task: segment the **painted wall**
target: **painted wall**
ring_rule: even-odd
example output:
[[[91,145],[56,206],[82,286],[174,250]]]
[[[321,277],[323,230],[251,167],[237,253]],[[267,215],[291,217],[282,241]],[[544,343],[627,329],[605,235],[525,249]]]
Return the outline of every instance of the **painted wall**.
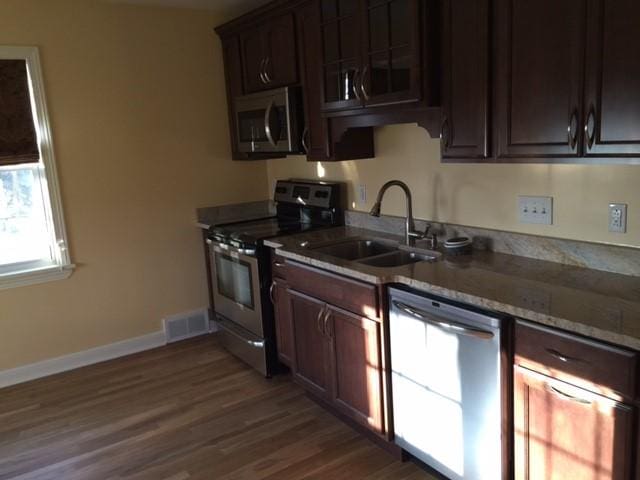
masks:
[[[306,162],[301,156],[269,161],[269,186],[273,185],[274,179],[290,177],[316,178],[323,174],[326,179],[346,181],[349,186],[349,206],[355,210],[368,211],[374,202],[379,187],[389,179],[404,180],[411,188],[414,198],[414,213],[416,217],[444,222],[564,238],[640,246],[640,166],[564,165],[453,165],[440,163],[439,141],[429,138],[426,132],[416,125],[398,125],[377,129],[375,135],[376,159],[320,164]],[[554,226],[538,226],[519,224],[517,218],[517,195],[537,195],[554,197]],[[608,234],[608,204],[612,202],[628,204],[628,234]],[[405,209],[404,197],[399,189],[391,189],[383,202],[382,214],[404,215]],[[359,184],[367,185],[367,201],[363,204],[357,203],[356,191]]]
[[[262,162],[247,164],[230,161],[224,80],[220,46],[212,28],[222,20],[200,11],[123,6],[84,0],[1,0],[0,5],[0,45],[36,45],[40,48],[72,258],[78,267],[70,279],[46,284],[0,291],[0,370],[91,348],[160,330],[162,317],[203,307],[208,303],[200,232],[194,227],[196,207],[266,198],[266,166]]]

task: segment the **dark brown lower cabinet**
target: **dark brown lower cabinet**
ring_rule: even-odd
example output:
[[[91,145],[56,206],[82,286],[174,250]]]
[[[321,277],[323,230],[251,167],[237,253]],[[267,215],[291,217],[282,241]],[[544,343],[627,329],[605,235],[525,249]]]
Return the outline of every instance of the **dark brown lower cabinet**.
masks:
[[[302,386],[323,399],[329,399],[331,386],[330,343],[324,329],[325,303],[321,301],[294,291],[288,290],[295,348],[295,358],[294,377]]]
[[[385,420],[385,403],[382,351],[382,326],[379,321],[344,309],[290,289],[282,281],[274,279],[274,297],[276,308],[276,326],[278,330],[279,356],[282,361],[292,366],[294,380],[311,393],[333,407],[343,415],[381,436],[386,435]],[[292,343],[290,350],[287,342],[290,337]]]
[[[332,399],[336,407],[348,416],[366,427],[379,433],[384,433],[383,414],[383,384],[381,360],[381,345],[380,322],[354,314],[328,305],[328,331],[332,348],[332,376],[333,384]]]
[[[514,421],[515,435],[515,480],[626,480],[633,478],[634,456],[632,447],[634,423],[633,407],[600,396],[521,367],[515,367]]]
[[[272,286],[272,298],[274,306],[274,310],[278,358],[284,364],[292,368],[294,364],[295,344],[293,336],[293,330],[291,308],[289,298],[287,291],[288,286],[286,282],[278,278],[274,278]]]

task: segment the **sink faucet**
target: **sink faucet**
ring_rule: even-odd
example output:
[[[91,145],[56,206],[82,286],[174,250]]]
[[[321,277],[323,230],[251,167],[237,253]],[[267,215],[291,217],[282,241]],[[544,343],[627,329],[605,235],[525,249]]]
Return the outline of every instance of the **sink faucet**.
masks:
[[[379,217],[381,212],[381,205],[384,195],[389,188],[393,186],[398,186],[404,191],[406,198],[405,240],[405,243],[410,246],[414,246],[416,238],[421,239],[426,238],[430,227],[428,225],[425,232],[416,232],[412,210],[412,196],[409,188],[404,182],[397,180],[391,180],[383,185],[378,193],[376,201],[369,214],[375,217]],[[435,249],[435,236],[430,236],[431,241]]]

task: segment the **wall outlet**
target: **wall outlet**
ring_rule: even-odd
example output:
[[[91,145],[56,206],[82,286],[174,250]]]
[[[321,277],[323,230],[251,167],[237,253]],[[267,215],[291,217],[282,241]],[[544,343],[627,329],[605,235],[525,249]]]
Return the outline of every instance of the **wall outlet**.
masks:
[[[358,187],[358,203],[363,206],[365,205],[367,200],[367,196],[366,185],[364,184],[359,184]]]
[[[620,233],[626,233],[627,229],[627,204],[609,204],[609,232]]]
[[[519,196],[518,199],[518,217],[520,223],[536,224],[553,225],[553,197]]]

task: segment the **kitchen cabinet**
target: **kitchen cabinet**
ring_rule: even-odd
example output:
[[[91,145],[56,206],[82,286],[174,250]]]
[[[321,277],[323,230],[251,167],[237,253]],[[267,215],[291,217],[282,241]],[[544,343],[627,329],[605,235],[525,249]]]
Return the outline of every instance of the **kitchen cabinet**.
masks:
[[[633,478],[635,467],[634,427],[637,409],[634,405],[637,376],[637,354],[569,334],[519,321],[516,326],[514,388],[515,480],[557,478],[626,480]]]
[[[289,288],[280,290],[286,284],[275,277],[274,284],[277,328],[291,323],[293,344],[292,353],[287,353],[287,342],[279,342],[278,349],[284,347],[285,351],[279,353],[281,359],[293,356],[291,363],[295,381],[335,410],[378,436],[386,437],[389,433],[385,422],[387,405],[383,362],[383,329],[378,313],[377,290],[374,286],[287,261],[286,266],[286,276]],[[288,310],[285,304],[288,300]]]
[[[331,386],[330,341],[326,333],[325,320],[326,311],[324,302],[289,289],[288,293],[294,334],[295,354],[296,359],[294,371],[294,379],[312,393],[323,399],[329,399]]]
[[[323,110],[340,110],[418,101],[422,95],[421,34],[421,3],[417,0],[320,0],[321,11],[320,28],[321,55],[323,88],[321,94],[323,101]]]
[[[233,36],[227,37],[222,40],[223,56],[225,67],[225,79],[228,102],[227,106],[232,156],[234,160],[245,160],[247,155],[238,151],[238,144],[234,103],[231,99],[238,97],[243,93],[242,86],[243,80],[243,76],[240,52],[240,43],[239,36]]]
[[[518,367],[515,373],[515,480],[555,478],[578,480],[600,479],[627,480],[632,476],[632,439],[633,411],[631,407],[567,384]]]
[[[244,88],[246,93],[275,88],[295,84],[298,80],[298,73],[295,31],[293,13],[288,13],[267,20],[259,26],[253,26],[240,34],[242,57]]]
[[[640,42],[640,30],[637,23],[640,18],[640,3],[635,0],[589,0],[588,34],[586,53],[586,69],[584,139],[584,152],[587,157],[610,156],[640,156],[640,58],[637,54],[635,48]]]
[[[377,432],[383,432],[383,386],[381,360],[381,325],[377,321],[351,313],[333,306],[328,306],[328,318],[327,327],[332,349],[332,372],[333,382],[332,399],[334,404],[345,414],[364,426]]]
[[[516,159],[520,157],[579,157],[582,134],[581,121],[583,117],[582,100],[582,84],[584,72],[584,47],[587,0],[541,0],[533,2],[525,0],[496,0],[497,27],[495,88],[496,96],[496,154],[498,159]]]
[[[489,83],[490,33],[490,0],[445,0],[443,4],[442,81],[441,87],[442,95],[441,150],[443,159],[461,159],[480,160],[491,156],[490,139],[491,132]]]
[[[288,286],[284,279],[274,278],[271,292],[274,309],[276,336],[278,357],[281,362],[291,368],[293,367],[294,361],[295,346],[293,332],[293,328],[291,311],[289,297],[287,292]]]
[[[374,157],[373,128],[360,128],[356,132],[334,140],[332,125],[341,120],[323,117],[323,101],[321,96],[323,89],[323,68],[320,62],[316,60],[322,57],[321,26],[321,16],[320,5],[317,0],[312,0],[299,8],[296,12],[300,52],[300,64],[303,88],[303,93],[305,116],[305,127],[303,137],[303,147],[309,161],[333,161],[351,159],[369,158]]]

